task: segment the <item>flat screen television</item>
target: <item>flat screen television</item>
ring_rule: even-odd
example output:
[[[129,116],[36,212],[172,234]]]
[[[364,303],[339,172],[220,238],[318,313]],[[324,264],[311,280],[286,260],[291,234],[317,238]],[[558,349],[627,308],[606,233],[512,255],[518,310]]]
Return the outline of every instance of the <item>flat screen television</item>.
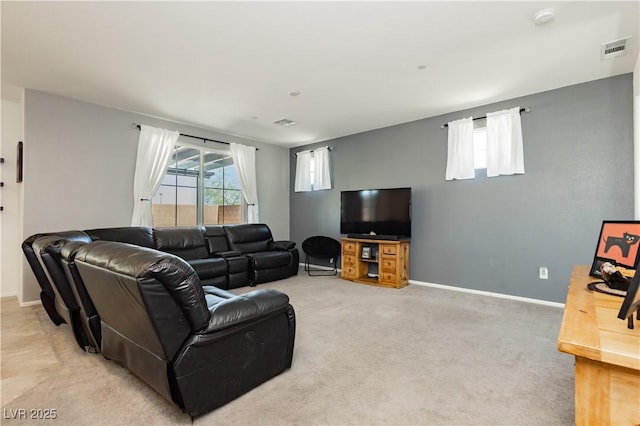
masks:
[[[341,216],[340,233],[354,237],[365,237],[382,239],[387,238],[394,239],[411,237],[411,188],[392,188],[390,189],[374,189],[347,191],[341,191]]]

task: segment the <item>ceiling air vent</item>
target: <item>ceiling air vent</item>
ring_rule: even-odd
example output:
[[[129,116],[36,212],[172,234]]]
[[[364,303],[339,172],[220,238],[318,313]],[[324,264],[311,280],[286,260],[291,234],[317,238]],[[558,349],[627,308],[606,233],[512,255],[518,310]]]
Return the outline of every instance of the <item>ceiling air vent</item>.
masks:
[[[274,120],[274,124],[277,124],[281,126],[286,127],[292,126],[297,124],[298,123],[294,121],[289,119],[283,118],[275,121]]]
[[[627,51],[626,47],[628,40],[632,37],[626,37],[621,39],[602,44],[601,49],[600,60],[612,59],[621,56],[626,55]]]

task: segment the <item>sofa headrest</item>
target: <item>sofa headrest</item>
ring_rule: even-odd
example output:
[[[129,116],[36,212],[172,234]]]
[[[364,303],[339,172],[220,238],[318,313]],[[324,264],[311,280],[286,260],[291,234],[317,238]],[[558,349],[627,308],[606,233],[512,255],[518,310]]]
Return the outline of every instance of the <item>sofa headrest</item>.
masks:
[[[269,227],[265,224],[243,224],[239,225],[223,226],[231,249],[244,253],[254,253],[268,250],[270,245],[274,241]]]
[[[230,250],[225,231],[223,226],[207,225],[209,226],[205,226],[205,235],[207,240],[210,253],[225,252]]]
[[[32,249],[32,245],[34,241],[38,238],[42,236],[49,235],[47,234],[43,234],[39,233],[41,234],[35,234],[30,236],[23,241],[22,245],[23,251],[26,247],[26,249]]]
[[[71,241],[66,243],[62,246],[60,251],[62,258],[69,262],[73,262],[78,249],[84,245],[90,243],[85,241]]]
[[[122,242],[137,245],[143,247],[154,248],[153,230],[149,227],[116,227],[112,228],[103,228],[86,230],[86,232],[94,242],[99,240]]]
[[[85,233],[81,231],[65,231],[56,233],[46,234],[35,239],[32,244],[33,250],[39,255],[48,252],[58,256],[63,245],[69,242],[76,241],[88,243],[91,242],[91,238]]]
[[[178,227],[174,228],[154,228],[154,232],[155,248],[161,251],[177,255],[183,259],[188,260],[207,258],[209,255],[208,247],[204,235],[204,229],[197,227]]]

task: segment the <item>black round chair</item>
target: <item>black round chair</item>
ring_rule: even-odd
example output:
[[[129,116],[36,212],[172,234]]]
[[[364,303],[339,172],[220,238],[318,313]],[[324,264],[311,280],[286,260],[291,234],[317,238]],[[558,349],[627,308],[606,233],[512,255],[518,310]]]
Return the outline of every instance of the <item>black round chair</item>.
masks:
[[[333,275],[337,275],[337,263],[341,250],[341,246],[339,242],[332,238],[324,236],[313,236],[306,239],[302,244],[302,249],[305,254],[305,270],[309,276]],[[329,270],[321,269],[311,269],[309,261],[314,258],[317,259],[329,259],[329,263],[332,265],[333,269]]]

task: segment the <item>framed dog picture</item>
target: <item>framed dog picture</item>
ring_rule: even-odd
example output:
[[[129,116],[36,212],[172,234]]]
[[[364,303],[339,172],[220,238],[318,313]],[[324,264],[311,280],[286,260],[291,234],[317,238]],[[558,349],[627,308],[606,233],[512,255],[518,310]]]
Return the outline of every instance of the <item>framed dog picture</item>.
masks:
[[[640,256],[640,221],[603,221],[590,274],[596,277],[601,277],[599,270],[599,265],[606,261],[631,269],[636,269]]]

